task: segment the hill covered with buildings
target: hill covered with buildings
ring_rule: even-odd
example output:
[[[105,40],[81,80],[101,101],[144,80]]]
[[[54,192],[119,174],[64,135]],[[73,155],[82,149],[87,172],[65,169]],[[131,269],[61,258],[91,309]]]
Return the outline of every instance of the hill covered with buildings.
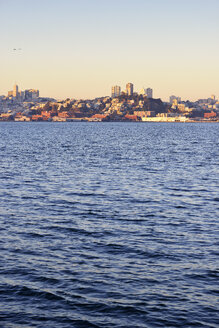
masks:
[[[200,99],[196,102],[182,101],[179,97],[171,96],[169,102],[164,102],[160,99],[153,99],[153,91],[151,88],[143,89],[138,93],[134,91],[134,87],[132,83],[127,83],[125,91],[121,92],[121,88],[113,85],[111,97],[107,96],[93,99],[80,100],[67,98],[68,99],[58,101],[51,98],[39,97],[39,90],[31,89],[20,91],[16,84],[11,92],[10,90],[7,96],[0,96],[0,120],[5,121],[85,121],[173,121],[209,121],[207,120],[219,121],[219,101],[213,96],[207,99]]]

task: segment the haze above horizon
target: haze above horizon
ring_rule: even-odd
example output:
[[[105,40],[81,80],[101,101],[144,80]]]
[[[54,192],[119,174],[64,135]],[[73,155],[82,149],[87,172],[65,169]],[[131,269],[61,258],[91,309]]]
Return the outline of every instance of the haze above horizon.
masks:
[[[110,95],[112,85],[120,85],[123,90],[127,82],[134,82],[135,90],[139,91],[142,87],[153,87],[155,98],[161,98],[166,101],[171,94],[187,99],[195,100],[199,98],[206,98],[213,94],[219,95],[219,63],[218,59],[219,51],[218,37],[219,33],[219,23],[218,19],[219,7],[219,0],[186,0],[182,1],[170,0],[138,0],[134,2],[130,0],[85,0],[75,1],[39,0],[34,2],[25,0],[0,0],[0,9],[2,40],[0,45],[1,61],[0,94],[6,94],[16,82],[21,89],[34,88],[39,89],[42,96],[58,98],[92,98]]]

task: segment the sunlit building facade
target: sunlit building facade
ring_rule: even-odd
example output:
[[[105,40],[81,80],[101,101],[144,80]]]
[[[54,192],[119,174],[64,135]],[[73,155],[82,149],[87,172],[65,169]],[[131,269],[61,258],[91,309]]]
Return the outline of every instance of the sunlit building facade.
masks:
[[[142,88],[139,93],[139,95],[141,95],[145,96],[146,94],[146,89],[144,88]]]
[[[13,88],[13,97],[16,98],[18,97],[18,85],[15,84]]]

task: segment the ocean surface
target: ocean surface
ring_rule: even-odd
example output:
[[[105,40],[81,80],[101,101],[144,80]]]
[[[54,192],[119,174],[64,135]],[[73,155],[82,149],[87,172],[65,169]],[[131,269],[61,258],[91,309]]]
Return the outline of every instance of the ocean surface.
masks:
[[[219,123],[189,124],[167,123],[37,123],[1,122],[0,127],[0,328],[34,327],[51,328],[102,328],[205,327],[219,328],[219,131]]]

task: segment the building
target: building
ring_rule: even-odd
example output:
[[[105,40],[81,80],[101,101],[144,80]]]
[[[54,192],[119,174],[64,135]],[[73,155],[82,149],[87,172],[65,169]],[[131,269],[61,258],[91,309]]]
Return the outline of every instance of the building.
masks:
[[[146,89],[144,88],[142,88],[139,93],[139,95],[141,95],[145,96],[146,94]]]
[[[179,111],[184,112],[185,112],[185,107],[186,109],[185,104],[178,104],[178,106],[177,106]]]
[[[215,112],[211,111],[210,113],[204,113],[204,118],[206,119],[215,118],[217,116]]]
[[[156,115],[155,116],[155,111],[134,111],[134,115],[135,115],[141,118],[144,117],[155,117]]]
[[[132,83],[127,83],[126,86],[126,92],[128,96],[132,96],[133,95],[133,91],[134,87]]]
[[[146,94],[148,98],[153,98],[153,90],[151,88],[147,88],[146,90]]]
[[[172,108],[176,108],[178,104],[178,100],[177,99],[173,99],[172,104]]]
[[[172,95],[169,97],[169,101],[172,105],[173,102],[177,97],[173,95]]]
[[[13,88],[13,97],[16,98],[18,97],[18,85],[15,84]]]
[[[39,90],[31,89],[23,91],[18,91],[18,85],[15,84],[12,91],[8,91],[8,97],[12,97],[18,101],[22,101],[26,100],[27,101],[31,101],[38,98],[39,96]]]
[[[19,93],[19,97],[21,101],[24,101],[25,99],[25,92],[24,91],[20,91]]]
[[[121,87],[119,86],[113,86],[112,89],[112,94],[111,92],[112,98],[119,97],[121,93]]]
[[[181,98],[179,97],[177,97],[173,95],[169,97],[169,102],[172,104],[176,99],[176,103],[180,103],[181,102]]]
[[[25,90],[24,93],[25,97],[24,95],[25,100],[33,100],[38,98],[39,96],[39,90],[31,89],[27,90]]]

